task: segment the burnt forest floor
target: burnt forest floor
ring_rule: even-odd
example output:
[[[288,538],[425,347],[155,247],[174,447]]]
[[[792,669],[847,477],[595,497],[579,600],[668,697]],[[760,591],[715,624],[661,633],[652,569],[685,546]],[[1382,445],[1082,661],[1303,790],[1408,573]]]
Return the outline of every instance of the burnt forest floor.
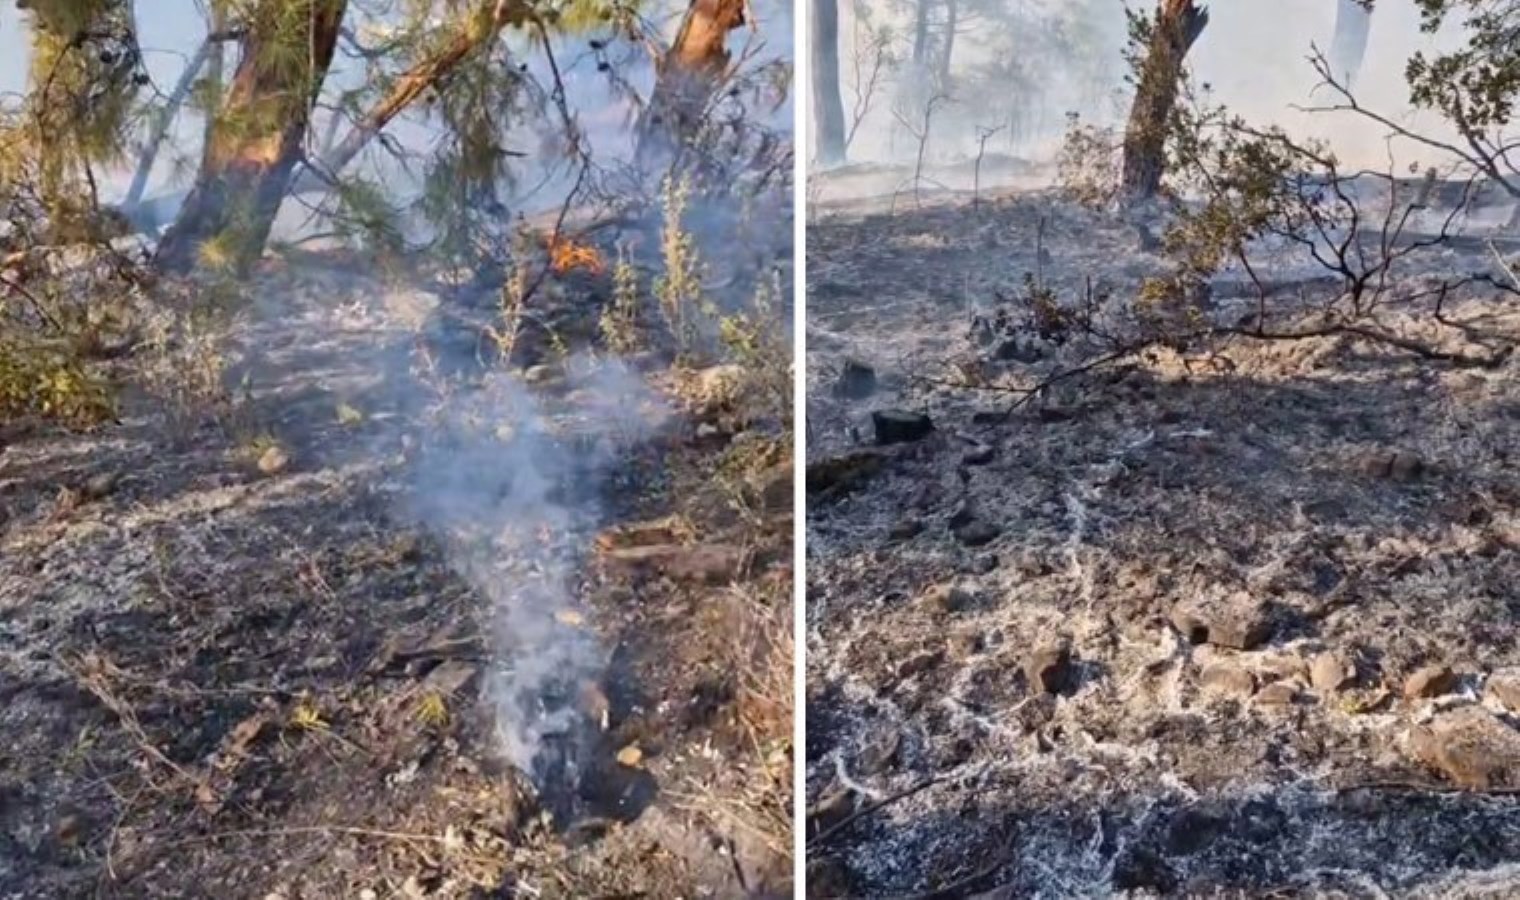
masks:
[[[306,258],[266,265],[247,290],[257,301],[228,344],[237,401],[226,413],[185,427],[162,400],[128,393],[119,422],[81,433],[23,421],[0,431],[0,837],[0,897],[540,897],[789,895],[791,533],[789,440],[713,386],[733,369],[689,370],[648,352],[628,367],[669,413],[596,477],[602,515],[584,532],[542,535],[576,554],[573,598],[555,625],[589,632],[604,664],[576,707],[591,735],[578,785],[535,784],[502,760],[482,686],[497,658],[494,611],[440,534],[407,512],[437,400],[417,385],[434,378],[442,294],[382,280],[355,260]],[[552,360],[533,369],[531,394],[571,423],[596,416]],[[551,278],[549,304],[586,298]]]
[[[811,213],[808,238],[807,738],[808,874],[811,896],[1044,897],[1134,895],[1512,897],[1520,888],[1520,404],[1520,364],[1461,369],[1423,363],[1397,350],[1337,337],[1144,353],[1062,383],[1003,418],[1016,396],[962,386],[987,368],[970,326],[996,295],[1013,296],[1034,271],[1067,298],[1093,278],[1121,293],[1162,263],[1143,248],[1135,229],[1038,191],[987,199],[840,203]],[[1497,291],[1473,291],[1452,314],[1493,334],[1520,335],[1520,307]],[[874,447],[872,412],[927,413],[934,429],[915,440]],[[997,374],[1046,371],[1037,338],[1022,334],[1025,349],[996,364]],[[1390,306],[1386,320],[1398,333],[1424,338],[1427,324]],[[1464,271],[1485,261],[1442,252],[1429,265]]]

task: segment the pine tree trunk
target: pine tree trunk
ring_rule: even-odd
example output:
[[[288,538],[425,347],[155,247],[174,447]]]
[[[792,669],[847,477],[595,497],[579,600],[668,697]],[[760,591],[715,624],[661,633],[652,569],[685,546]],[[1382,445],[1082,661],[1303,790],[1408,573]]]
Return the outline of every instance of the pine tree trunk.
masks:
[[[701,128],[709,102],[731,59],[725,45],[729,32],[745,25],[744,0],[691,0],[676,39],[661,61],[656,84],[640,124],[636,160],[646,168],[669,161]]]
[[[347,0],[262,0],[241,43],[241,56],[204,152],[198,177],[176,220],[161,241],[156,260],[161,270],[184,273],[195,266],[205,244],[214,240],[223,246],[230,266],[243,273],[260,257],[301,155],[311,111],[332,60]]]
[[[1349,89],[1353,86],[1365,55],[1370,31],[1371,11],[1357,0],[1338,0],[1338,8],[1334,34],[1328,60],[1334,77],[1343,80],[1343,85]]]
[[[845,124],[839,77],[839,33],[837,0],[812,0],[811,42],[812,94],[814,113],[817,118],[817,161],[824,166],[842,165],[846,158]]]
[[[1164,172],[1166,141],[1169,125],[1175,111],[1186,55],[1209,21],[1207,10],[1192,0],[1161,0],[1152,28],[1147,55],[1142,65],[1136,94],[1126,128],[1123,149],[1122,189],[1130,201],[1150,199],[1158,193]]]
[[[467,17],[453,37],[435,52],[419,60],[395,78],[390,91],[375,105],[368,110],[343,140],[323,154],[317,164],[319,175],[298,178],[297,190],[333,177],[355,159],[376,135],[429,88],[438,84],[481,48],[496,40],[508,25],[522,24],[528,13],[528,6],[515,0],[497,0],[493,4],[465,13]]]

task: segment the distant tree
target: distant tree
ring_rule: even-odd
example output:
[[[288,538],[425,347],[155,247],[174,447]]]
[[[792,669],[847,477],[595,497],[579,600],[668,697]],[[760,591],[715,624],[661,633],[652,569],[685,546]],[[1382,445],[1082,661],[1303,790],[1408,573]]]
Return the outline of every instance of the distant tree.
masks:
[[[844,112],[840,86],[839,33],[837,0],[811,0],[812,17],[810,34],[811,50],[812,97],[817,126],[817,160],[821,165],[830,166],[845,162],[847,149]]]

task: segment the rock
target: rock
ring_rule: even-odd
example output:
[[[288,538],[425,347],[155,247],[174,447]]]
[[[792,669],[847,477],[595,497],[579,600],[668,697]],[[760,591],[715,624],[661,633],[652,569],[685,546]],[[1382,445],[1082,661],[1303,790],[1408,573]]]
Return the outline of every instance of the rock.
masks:
[[[1442,715],[1427,725],[1414,728],[1408,736],[1407,749],[1413,760],[1442,773],[1457,786],[1475,790],[1520,788],[1520,733],[1487,711],[1475,706],[1467,706]]]
[[[290,459],[287,453],[278,445],[270,445],[259,457],[256,464],[259,471],[266,475],[273,475],[282,471],[288,466]]]
[[[855,360],[846,361],[839,377],[834,386],[834,396],[846,399],[865,399],[872,395],[877,387],[877,376],[874,368]]]
[[[808,494],[843,493],[859,488],[867,480],[881,470],[884,464],[883,458],[878,453],[860,452],[821,460],[807,464],[805,472],[805,486]]]
[[[99,501],[114,492],[120,481],[120,475],[116,473],[101,473],[90,477],[79,487],[79,493],[82,500],[87,501]]]
[[[1024,671],[1031,691],[1055,694],[1063,692],[1073,686],[1074,679],[1072,670],[1070,644],[1064,641],[1053,641],[1038,648],[1025,660]]]
[[[1225,598],[1215,598],[1178,604],[1172,611],[1171,622],[1193,644],[1207,643],[1238,650],[1251,650],[1265,642],[1271,635],[1271,622],[1264,605],[1242,591]]]
[[[1485,687],[1486,694],[1511,713],[1520,713],[1520,668],[1498,670],[1491,674],[1487,680]]]
[[[950,614],[962,612],[971,608],[976,602],[976,597],[971,591],[952,584],[941,584],[930,587],[925,593],[923,599],[925,606],[935,612]]]
[[[963,544],[969,547],[985,546],[995,540],[1001,532],[999,528],[989,523],[976,519],[957,527],[952,527],[952,534]]]
[[[979,466],[988,464],[994,459],[996,451],[992,445],[979,445],[963,454],[962,459],[963,464],[969,466]]]
[[[911,518],[900,521],[891,527],[888,532],[888,539],[896,541],[908,540],[923,532],[925,526],[921,519]]]
[[[1407,679],[1404,686],[1404,696],[1408,699],[1430,698],[1450,693],[1455,690],[1458,684],[1457,675],[1446,665],[1431,665],[1418,670]]]
[[[918,441],[928,436],[933,430],[932,422],[928,415],[901,410],[882,410],[871,413],[875,434],[875,443],[879,445],[888,445]]]
[[[1220,662],[1208,665],[1200,672],[1199,681],[1204,691],[1225,696],[1242,697],[1249,697],[1255,692],[1257,683],[1255,675],[1249,671],[1227,663]]]
[[[1316,690],[1325,693],[1331,693],[1353,686],[1356,680],[1356,671],[1354,666],[1340,654],[1332,652],[1319,654],[1310,667],[1310,682]]]
[[[1296,683],[1289,681],[1276,681],[1262,688],[1255,698],[1257,704],[1267,706],[1282,706],[1294,704],[1301,696],[1301,690]]]
[[[1406,482],[1415,480],[1425,473],[1426,467],[1422,458],[1417,454],[1407,451],[1396,451],[1380,450],[1371,453],[1362,458],[1357,467],[1368,476]]]

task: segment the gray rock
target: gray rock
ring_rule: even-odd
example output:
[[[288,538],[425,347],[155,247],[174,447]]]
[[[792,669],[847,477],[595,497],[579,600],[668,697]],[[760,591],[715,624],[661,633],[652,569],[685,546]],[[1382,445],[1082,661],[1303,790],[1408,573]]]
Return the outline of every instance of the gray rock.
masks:
[[[894,409],[874,411],[872,417],[876,445],[887,445],[913,442],[923,439],[934,431],[932,420],[926,414]]]

